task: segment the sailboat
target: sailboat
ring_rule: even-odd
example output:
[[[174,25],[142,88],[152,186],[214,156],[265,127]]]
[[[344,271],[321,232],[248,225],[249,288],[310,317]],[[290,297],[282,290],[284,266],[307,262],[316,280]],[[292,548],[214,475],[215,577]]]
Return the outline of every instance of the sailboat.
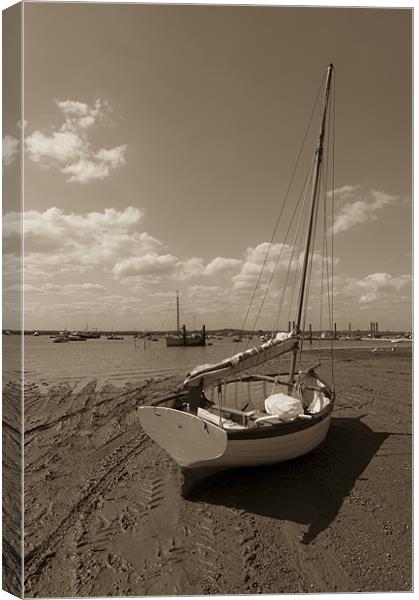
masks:
[[[301,235],[300,269],[301,275],[298,287],[298,299],[295,303],[296,318],[292,332],[274,331],[268,339],[258,347],[249,348],[215,364],[198,366],[188,374],[180,387],[170,395],[154,400],[150,405],[138,407],[139,420],[144,431],[180,465],[183,475],[182,494],[187,495],[200,480],[219,471],[240,467],[253,467],[273,464],[298,457],[311,451],[323,442],[328,432],[335,399],[334,385],[319,374],[318,364],[309,368],[300,368],[305,322],[312,269],[319,201],[324,183],[324,151],[326,131],[330,131],[330,123],[333,65],[329,64],[325,76],[325,90],[321,113],[320,129],[306,189],[307,200],[303,207],[307,215]],[[285,378],[279,367],[279,362],[288,357],[290,366]],[[324,189],[324,200],[330,197]]]
[[[179,294],[177,290],[176,295],[177,323],[177,331],[176,335],[166,336],[166,344],[168,347],[179,346],[206,346],[206,340],[205,325],[203,325],[201,334],[187,334],[185,325],[182,326],[182,331],[180,328],[179,305]]]

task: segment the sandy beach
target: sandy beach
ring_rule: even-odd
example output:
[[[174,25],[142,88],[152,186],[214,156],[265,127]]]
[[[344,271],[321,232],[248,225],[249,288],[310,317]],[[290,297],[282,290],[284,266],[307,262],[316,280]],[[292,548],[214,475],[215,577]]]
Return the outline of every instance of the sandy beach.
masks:
[[[28,385],[26,399],[25,468],[25,596],[79,596],[310,592],[391,591],[411,590],[411,348],[399,348],[396,352],[361,349],[339,350],[336,354],[337,401],[330,432],[325,442],[308,456],[272,467],[223,473],[206,488],[186,501],[179,494],[179,469],[173,461],[142,432],[135,414],[137,406],[170,389],[181,379],[181,374],[120,388],[89,383],[53,385]]]

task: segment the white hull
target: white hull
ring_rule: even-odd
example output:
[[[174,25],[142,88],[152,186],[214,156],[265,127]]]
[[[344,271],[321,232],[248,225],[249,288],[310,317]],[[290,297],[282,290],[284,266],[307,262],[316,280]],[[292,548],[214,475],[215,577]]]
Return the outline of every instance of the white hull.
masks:
[[[147,434],[171,455],[180,466],[191,471],[197,479],[216,472],[233,468],[269,465],[292,459],[308,453],[321,444],[327,435],[331,418],[331,407],[322,419],[313,419],[313,424],[307,421],[301,424],[302,428],[296,431],[286,432],[289,423],[273,428],[267,427],[250,430],[246,432],[228,432],[224,429],[190,414],[164,407],[153,407],[147,406],[138,408],[140,422]]]
[[[229,439],[226,450],[223,455],[215,460],[208,466],[217,470],[274,464],[299,457],[310,452],[325,440],[330,424],[331,415],[316,425],[298,432],[266,438],[259,438],[247,440],[239,440]],[[189,468],[194,468],[193,463]]]

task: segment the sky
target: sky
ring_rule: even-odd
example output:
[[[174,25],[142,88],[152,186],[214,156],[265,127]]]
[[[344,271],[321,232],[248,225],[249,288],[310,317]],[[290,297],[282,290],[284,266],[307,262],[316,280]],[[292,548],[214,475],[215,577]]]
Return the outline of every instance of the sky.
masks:
[[[57,4],[27,3],[24,7],[24,114],[16,110],[19,89],[10,85],[3,131],[3,174],[6,299],[15,297],[21,284],[6,275],[16,267],[21,216],[16,205],[20,137],[24,135],[25,326],[28,330],[97,327],[101,329],[171,329],[176,325],[176,289],[180,293],[182,321],[189,327],[241,327],[263,262],[266,268],[259,301],[280,254],[278,274],[284,274],[291,247],[280,224],[270,255],[266,253],[322,78],[330,61],[335,65],[335,133],[334,316],[338,329],[369,329],[370,321],[378,321],[381,329],[411,329],[412,198],[411,145],[411,10],[375,9]],[[308,317],[314,328],[326,326],[315,316],[325,261],[315,258]],[[266,302],[256,327],[270,328],[275,321],[282,286],[280,278],[272,286],[273,298]],[[318,126],[316,121],[307,141],[313,151]],[[297,202],[296,190],[291,190],[289,207]],[[312,154],[302,157],[302,174]],[[14,327],[12,312],[3,327]],[[14,72],[16,57],[11,56],[9,71]]]

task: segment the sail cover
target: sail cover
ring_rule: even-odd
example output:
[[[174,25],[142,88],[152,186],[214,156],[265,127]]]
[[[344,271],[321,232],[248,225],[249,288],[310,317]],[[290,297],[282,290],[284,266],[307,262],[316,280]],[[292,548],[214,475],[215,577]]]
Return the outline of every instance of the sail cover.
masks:
[[[257,348],[253,347],[243,352],[234,355],[216,364],[211,364],[201,365],[192,370],[187,376],[182,387],[187,388],[196,386],[202,382],[204,388],[226,378],[259,366],[281,355],[289,352],[298,346],[299,338],[292,333],[286,333],[280,332],[267,342]]]

